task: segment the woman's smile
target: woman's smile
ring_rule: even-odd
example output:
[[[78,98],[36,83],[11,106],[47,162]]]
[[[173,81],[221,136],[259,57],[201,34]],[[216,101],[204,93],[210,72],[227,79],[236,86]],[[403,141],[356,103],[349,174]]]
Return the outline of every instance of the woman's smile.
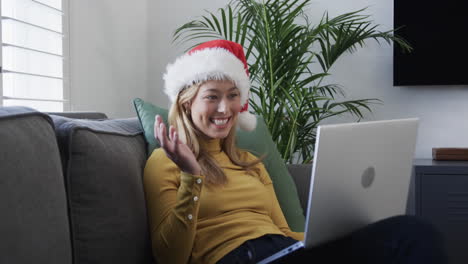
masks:
[[[211,118],[210,121],[215,124],[218,128],[222,128],[226,127],[228,122],[229,122],[230,118],[228,117],[226,118]]]

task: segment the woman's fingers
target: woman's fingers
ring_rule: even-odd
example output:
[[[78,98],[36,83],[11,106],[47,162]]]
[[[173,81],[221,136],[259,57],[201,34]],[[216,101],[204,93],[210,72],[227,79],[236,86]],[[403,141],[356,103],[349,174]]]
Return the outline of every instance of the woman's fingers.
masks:
[[[177,141],[176,136],[177,133],[175,128],[171,125],[169,131],[169,136],[172,152],[177,155],[178,155],[178,145]]]
[[[158,117],[156,114],[155,118],[154,129],[154,137],[159,141],[158,137],[159,133],[159,124]]]
[[[155,137],[159,142],[162,147],[164,137],[163,139],[163,136],[164,134],[162,130],[162,126],[161,126],[163,123],[162,118],[158,115],[155,116],[154,131],[154,135]]]
[[[179,153],[179,148],[178,137],[178,133],[175,131],[174,130],[173,137],[174,151],[175,153]]]
[[[161,122],[159,126],[159,136],[161,140],[160,141],[161,147],[165,148],[166,150],[168,141],[165,127],[164,123]]]
[[[166,151],[167,152],[171,154],[171,156],[177,155],[176,149],[177,145],[175,144],[174,139],[175,128],[172,126],[170,126],[169,131],[169,133],[166,132],[166,127],[164,123],[161,123],[160,131],[161,135],[161,137],[163,141],[161,145]]]
[[[174,144],[177,146],[178,144],[178,134],[175,130],[174,132],[173,139]]]
[[[168,140],[167,139],[164,122],[163,122],[162,118],[158,115],[155,116],[154,131],[155,136],[160,142],[160,144],[162,144],[166,145]],[[170,135],[169,136],[170,138]]]
[[[173,135],[174,131],[175,130],[173,126],[171,125],[169,128],[169,139],[172,143],[173,139]]]
[[[166,127],[161,117],[158,114],[155,118],[154,131],[156,139],[159,141],[160,145],[165,151],[168,156],[172,159],[179,160],[180,157],[177,157],[180,155],[179,151],[178,140],[179,138],[175,128],[172,126],[169,127],[168,131],[166,131]]]

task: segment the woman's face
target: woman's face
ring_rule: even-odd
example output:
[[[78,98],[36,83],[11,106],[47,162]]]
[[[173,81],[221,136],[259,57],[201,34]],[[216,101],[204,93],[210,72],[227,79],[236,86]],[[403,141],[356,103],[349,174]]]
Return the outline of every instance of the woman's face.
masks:
[[[225,81],[219,81],[211,80],[201,84],[197,93],[191,103],[190,108],[192,120],[197,129],[209,138],[213,139],[217,138],[221,139],[227,137],[232,127],[236,124],[238,115],[241,109],[240,96],[240,92],[233,82],[224,80]]]

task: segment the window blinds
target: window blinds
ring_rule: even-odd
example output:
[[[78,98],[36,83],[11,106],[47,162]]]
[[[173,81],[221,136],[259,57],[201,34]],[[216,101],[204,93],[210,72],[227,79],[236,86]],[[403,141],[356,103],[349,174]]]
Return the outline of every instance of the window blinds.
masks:
[[[1,0],[1,7],[2,79],[2,100],[4,106],[19,105],[29,106],[42,111],[63,111],[67,102],[64,86],[64,40],[63,27],[64,15],[62,5],[62,0]]]

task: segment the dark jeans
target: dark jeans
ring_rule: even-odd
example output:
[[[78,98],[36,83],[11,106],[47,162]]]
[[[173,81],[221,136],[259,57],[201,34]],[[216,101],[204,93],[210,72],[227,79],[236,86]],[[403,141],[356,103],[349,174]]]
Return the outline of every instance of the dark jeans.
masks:
[[[284,259],[274,263],[337,263],[384,264],[388,263],[437,264],[447,263],[447,258],[441,236],[431,225],[415,216],[396,216],[376,222],[339,239],[308,250],[302,249]],[[296,242],[294,239],[278,235],[266,235],[259,238],[247,241],[239,247],[229,253],[216,263],[220,264],[255,263]]]

